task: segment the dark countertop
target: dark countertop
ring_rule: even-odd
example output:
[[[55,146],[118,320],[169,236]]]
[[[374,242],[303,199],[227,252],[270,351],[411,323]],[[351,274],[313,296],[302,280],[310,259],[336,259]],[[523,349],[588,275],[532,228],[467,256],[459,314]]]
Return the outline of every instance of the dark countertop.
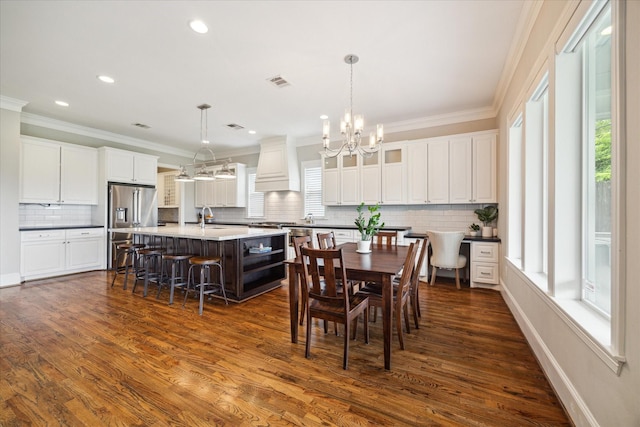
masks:
[[[498,237],[490,237],[486,238],[481,236],[475,236],[465,235],[464,240],[467,241],[491,242],[501,242],[501,239]],[[424,233],[416,233],[410,232],[404,235],[405,238],[426,238],[428,234]]]
[[[52,230],[71,229],[94,228],[104,228],[104,225],[58,225],[54,226],[32,226],[20,227],[18,231],[37,231]]]

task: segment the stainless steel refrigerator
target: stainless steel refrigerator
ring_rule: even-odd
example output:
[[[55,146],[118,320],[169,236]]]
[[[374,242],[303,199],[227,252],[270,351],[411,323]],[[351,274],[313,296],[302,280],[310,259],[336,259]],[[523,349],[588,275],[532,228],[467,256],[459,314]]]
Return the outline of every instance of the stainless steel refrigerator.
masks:
[[[122,184],[109,184],[108,222],[110,229],[136,227],[157,226],[157,191],[155,187],[151,186],[128,185]],[[131,243],[134,237],[131,233],[112,231],[109,232],[108,253],[109,267],[115,268],[116,245],[122,243]]]

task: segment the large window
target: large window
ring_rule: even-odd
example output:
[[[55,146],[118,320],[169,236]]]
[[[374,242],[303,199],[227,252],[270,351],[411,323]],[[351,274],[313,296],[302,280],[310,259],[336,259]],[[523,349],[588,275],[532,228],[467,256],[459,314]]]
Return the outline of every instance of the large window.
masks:
[[[248,218],[264,218],[264,193],[255,191],[256,170],[257,169],[253,168],[248,170],[248,186],[247,215]]]
[[[583,91],[582,107],[583,117],[583,164],[582,187],[583,201],[582,205],[583,219],[583,268],[582,295],[585,301],[610,316],[611,307],[611,165],[611,33],[612,29],[610,6],[601,13],[576,49],[582,55]]]
[[[509,189],[509,221],[508,256],[511,263],[522,271],[582,332],[587,344],[603,355],[606,348],[609,356],[619,354],[624,335],[622,296],[624,284],[618,280],[622,261],[618,258],[624,226],[620,221],[619,201],[614,197],[624,178],[617,159],[621,142],[616,130],[621,112],[615,89],[618,84],[614,52],[620,50],[611,27],[618,10],[605,0],[584,4],[556,42],[556,53],[532,81],[531,89],[523,97],[522,115],[514,114],[509,130]],[[603,356],[616,370],[618,365],[616,360]],[[553,76],[546,71],[553,65]]]
[[[524,184],[524,221],[525,231],[523,261],[523,268],[537,285],[544,289],[548,289],[548,218],[549,198],[548,194],[549,186],[548,154],[549,138],[549,92],[548,73],[544,72],[538,81],[525,106],[525,140],[524,149],[525,153]]]
[[[315,217],[324,217],[325,213],[325,208],[322,202],[322,169],[320,161],[308,161],[302,163],[303,175],[304,207],[304,215],[311,214]]]

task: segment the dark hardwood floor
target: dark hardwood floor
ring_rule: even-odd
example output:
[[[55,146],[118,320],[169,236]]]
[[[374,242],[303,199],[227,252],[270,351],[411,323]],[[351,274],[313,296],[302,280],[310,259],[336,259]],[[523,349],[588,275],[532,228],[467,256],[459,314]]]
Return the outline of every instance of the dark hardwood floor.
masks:
[[[198,301],[190,299],[183,310],[181,297],[170,307],[166,290],[157,301],[152,290],[147,298],[122,290],[120,279],[110,288],[111,273],[96,272],[31,282],[19,287],[0,289],[0,426],[31,425],[185,425],[370,425],[555,426],[571,424],[498,291],[463,288],[457,291],[454,284],[442,282],[431,288],[422,283],[420,296],[423,314],[420,329],[404,335],[406,350],[401,352],[394,334],[391,372],[383,369],[381,321],[371,324],[371,344],[363,344],[361,321],[356,342],[352,340],[348,371],[342,369],[342,337],[322,333],[319,323],[314,328],[311,360],[304,358],[304,327],[298,344],[290,343],[287,288],[283,287],[243,303],[225,306],[218,299],[206,303],[203,317],[197,315]]]

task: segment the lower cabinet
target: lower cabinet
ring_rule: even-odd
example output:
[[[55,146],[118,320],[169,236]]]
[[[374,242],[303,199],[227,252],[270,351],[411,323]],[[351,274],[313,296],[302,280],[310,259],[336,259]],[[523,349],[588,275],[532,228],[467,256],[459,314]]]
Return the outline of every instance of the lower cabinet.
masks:
[[[470,287],[486,287],[493,288],[499,284],[499,253],[500,247],[499,243],[491,242],[471,242],[471,273]]]
[[[87,228],[85,229],[76,229],[37,231],[21,231],[21,264],[20,269],[22,280],[28,280],[106,268],[104,262],[105,238],[103,228]]]

